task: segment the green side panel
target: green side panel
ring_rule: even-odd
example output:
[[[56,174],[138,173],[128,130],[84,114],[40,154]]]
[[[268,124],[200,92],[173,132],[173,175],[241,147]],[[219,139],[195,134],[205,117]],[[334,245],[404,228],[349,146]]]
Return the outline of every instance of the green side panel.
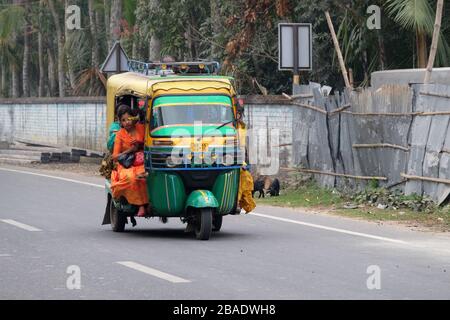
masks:
[[[239,169],[233,169],[233,170],[220,174],[216,179],[212,191],[218,201],[219,205],[218,213],[223,214],[228,214],[233,209],[235,204],[236,204],[239,185],[239,178],[240,173]]]
[[[152,171],[147,179],[147,188],[150,202],[154,210],[156,215],[167,216],[176,216],[181,215],[184,211],[184,206],[186,199],[186,195],[184,186],[182,180],[178,174],[159,171]]]
[[[213,95],[209,96],[201,95],[194,95],[190,96],[166,96],[158,97],[153,103],[153,107],[157,107],[163,104],[178,104],[182,103],[191,104],[218,103],[216,104],[227,104],[231,106],[231,98],[227,96],[221,95]]]
[[[198,126],[190,125],[177,125],[157,128],[151,132],[151,137],[171,136],[175,133],[176,137],[185,136],[229,136],[227,137],[235,136],[237,133],[236,129],[231,126],[231,124],[228,126],[224,126],[218,129],[216,128],[219,126],[212,125]]]
[[[212,208],[216,208],[218,207],[218,203],[216,198],[212,192],[208,190],[195,190],[189,195],[187,200],[186,203],[186,207],[203,208],[208,207]]]

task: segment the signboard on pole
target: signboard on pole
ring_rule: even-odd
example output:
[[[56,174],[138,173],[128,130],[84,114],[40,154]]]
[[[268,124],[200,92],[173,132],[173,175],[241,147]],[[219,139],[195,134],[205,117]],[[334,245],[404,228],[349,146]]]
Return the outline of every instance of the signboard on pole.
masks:
[[[279,67],[279,71],[289,70],[293,71],[295,76],[300,70],[312,70],[312,25],[308,23],[278,23],[278,33]]]
[[[125,72],[129,71],[128,64],[129,59],[118,40],[113,46],[108,55],[105,61],[101,67],[101,71],[107,73],[118,73]]]

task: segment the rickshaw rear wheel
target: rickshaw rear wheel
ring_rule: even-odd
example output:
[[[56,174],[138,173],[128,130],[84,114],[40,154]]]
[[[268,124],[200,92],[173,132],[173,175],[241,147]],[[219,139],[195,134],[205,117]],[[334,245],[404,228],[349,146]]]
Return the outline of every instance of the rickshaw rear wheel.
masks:
[[[221,215],[214,215],[213,220],[213,227],[212,231],[216,232],[220,231],[222,224],[223,220],[223,216]]]
[[[210,208],[203,208],[199,209],[199,221],[197,222],[195,230],[196,238],[200,240],[208,240],[210,237],[212,230],[212,209]]]
[[[127,220],[126,216],[120,213],[120,212],[115,206],[111,196],[110,203],[110,219],[111,227],[114,232],[122,232],[124,231]]]

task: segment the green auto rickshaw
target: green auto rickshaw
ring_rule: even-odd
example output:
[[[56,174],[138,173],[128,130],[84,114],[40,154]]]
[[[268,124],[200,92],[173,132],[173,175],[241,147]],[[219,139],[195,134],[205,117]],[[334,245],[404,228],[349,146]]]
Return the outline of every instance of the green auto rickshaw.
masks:
[[[147,190],[151,208],[147,217],[159,217],[163,219],[178,217],[193,228],[198,239],[207,240],[213,231],[220,231],[224,215],[240,214],[239,200],[249,194],[240,192],[241,174],[245,165],[245,143],[240,135],[238,122],[236,118],[238,102],[231,78],[213,74],[218,68],[217,62],[188,62],[159,64],[130,61],[130,72],[111,76],[107,82],[107,128],[114,121],[117,103],[124,102],[131,106],[143,105],[144,114],[141,119],[145,124],[145,143],[144,150]],[[111,191],[111,180],[106,180],[107,203],[103,224],[111,224],[113,230],[117,232],[123,231],[128,221],[136,216],[137,208],[122,199],[113,199]]]

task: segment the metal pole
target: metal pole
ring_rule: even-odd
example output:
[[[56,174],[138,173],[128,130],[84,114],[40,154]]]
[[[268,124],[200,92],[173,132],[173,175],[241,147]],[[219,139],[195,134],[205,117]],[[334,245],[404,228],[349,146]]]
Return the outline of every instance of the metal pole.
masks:
[[[294,51],[293,60],[294,58],[293,65],[293,84],[295,85],[299,85],[300,81],[299,71],[298,66],[299,55],[298,46],[298,26],[294,24],[293,29],[293,47]]]
[[[120,62],[121,56],[120,58],[121,52],[120,47],[120,43],[117,43],[116,48],[116,72],[119,73],[121,72],[121,60]]]

